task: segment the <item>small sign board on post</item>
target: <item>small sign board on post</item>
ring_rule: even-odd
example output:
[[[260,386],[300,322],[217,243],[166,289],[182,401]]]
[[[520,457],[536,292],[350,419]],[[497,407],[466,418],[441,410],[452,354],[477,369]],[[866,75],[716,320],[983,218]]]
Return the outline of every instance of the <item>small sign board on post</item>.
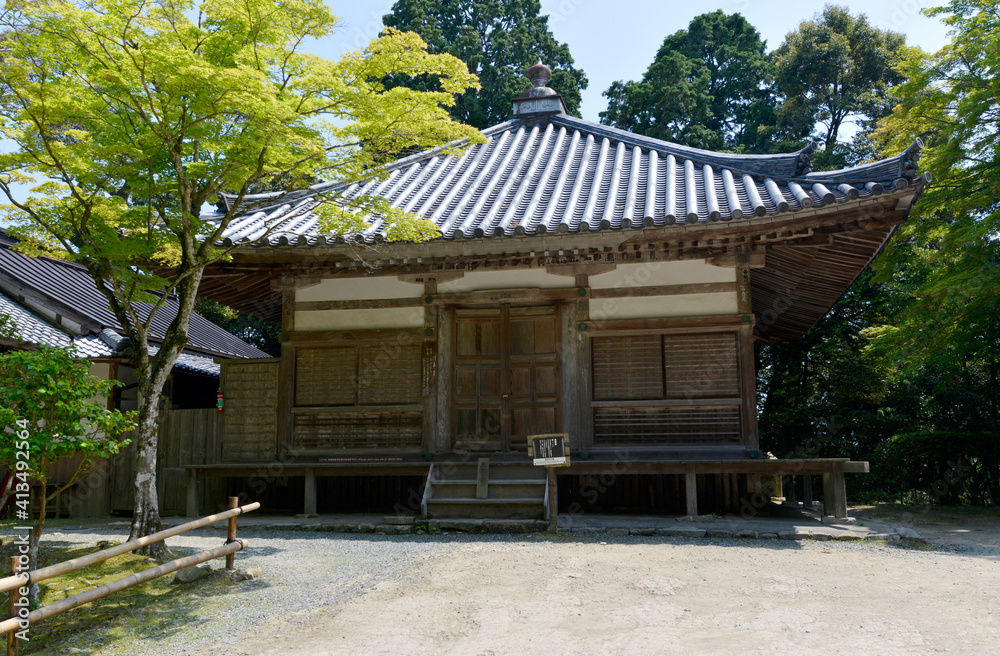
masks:
[[[570,466],[569,434],[565,433],[554,433],[528,436],[529,452],[533,459],[533,464],[537,466],[556,467],[566,467]]]

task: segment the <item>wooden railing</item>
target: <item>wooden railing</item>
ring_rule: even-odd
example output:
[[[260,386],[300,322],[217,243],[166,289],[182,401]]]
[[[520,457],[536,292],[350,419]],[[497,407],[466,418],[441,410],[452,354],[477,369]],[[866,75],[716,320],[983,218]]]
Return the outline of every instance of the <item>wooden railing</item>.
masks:
[[[249,547],[246,540],[236,538],[236,519],[239,515],[258,509],[261,505],[257,502],[238,507],[238,497],[229,497],[230,510],[202,518],[84,556],[31,571],[19,571],[19,556],[11,556],[11,575],[0,580],[0,593],[8,591],[8,606],[9,618],[0,622],[0,635],[7,635],[7,656],[17,656],[18,643],[15,633],[45,619],[139,584],[217,558],[226,556],[226,569],[234,569],[234,553]],[[224,545],[165,563],[156,567],[142,571],[29,612],[21,610],[17,602],[21,595],[17,594],[18,590],[50,578],[75,571],[106,560],[222,520],[228,520],[227,540]]]

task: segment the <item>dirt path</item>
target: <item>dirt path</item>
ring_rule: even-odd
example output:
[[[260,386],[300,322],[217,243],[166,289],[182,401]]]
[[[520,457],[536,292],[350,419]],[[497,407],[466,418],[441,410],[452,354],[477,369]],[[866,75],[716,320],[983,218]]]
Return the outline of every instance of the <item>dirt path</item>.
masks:
[[[524,541],[461,544],[420,566],[417,577],[385,582],[336,611],[318,612],[262,627],[249,642],[227,647],[227,653],[260,656],[292,654],[450,654],[454,655],[748,653],[868,654],[994,653],[1000,643],[1000,558],[986,554],[969,555],[868,544],[773,541],[684,541],[626,540],[620,542]]]

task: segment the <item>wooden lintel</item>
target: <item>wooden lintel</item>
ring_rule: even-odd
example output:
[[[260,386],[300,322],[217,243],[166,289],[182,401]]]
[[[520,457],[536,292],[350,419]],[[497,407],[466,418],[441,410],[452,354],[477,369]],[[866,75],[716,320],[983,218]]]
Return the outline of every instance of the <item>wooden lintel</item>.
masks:
[[[692,406],[707,407],[738,407],[743,400],[739,397],[733,398],[703,399],[657,399],[635,400],[595,401],[590,402],[591,408],[624,408],[647,407],[688,407]]]
[[[586,275],[599,275],[613,271],[617,268],[617,263],[599,262],[581,262],[581,263],[554,265],[546,265],[546,272],[552,275],[574,277],[581,274]]]
[[[378,413],[408,413],[421,412],[423,407],[421,403],[414,403],[410,404],[384,405],[355,405],[333,406],[314,406],[294,407],[290,410],[295,414],[330,414],[353,413],[375,414]]]
[[[752,327],[754,323],[754,315],[723,315],[719,316],[685,317],[654,319],[609,320],[584,322],[580,325],[585,327],[585,334],[590,336],[594,335],[609,336],[615,334],[627,335],[678,332],[706,332],[733,331],[748,326]]]
[[[402,308],[423,306],[491,304],[506,302],[541,302],[579,299],[584,298],[613,298],[663,296],[690,294],[732,292],[736,290],[734,283],[693,283],[687,284],[634,287],[621,287],[591,290],[586,287],[543,289],[538,288],[493,290],[445,294],[430,294],[424,297],[300,302],[295,304],[295,311],[315,311]]]
[[[765,252],[762,248],[745,253],[740,253],[736,251],[732,251],[723,255],[706,258],[707,263],[719,267],[735,267],[748,265],[751,268],[764,268],[766,264]]]
[[[421,329],[380,329],[378,330],[351,330],[329,331],[298,331],[287,333],[288,343],[300,344],[324,342],[355,341],[377,341],[386,343],[423,342],[423,333]]]
[[[320,283],[321,279],[317,277],[301,277],[287,274],[283,274],[270,279],[270,288],[272,291],[293,290],[302,289],[316,285]]]
[[[590,296],[595,299],[608,298],[639,297],[677,295],[709,293],[722,293],[733,292],[737,289],[734,284],[730,282],[723,283],[692,283],[686,284],[634,287],[621,287],[602,289],[593,289]]]
[[[464,275],[464,271],[451,271],[430,271],[426,273],[409,273],[396,276],[400,281],[410,283],[425,283],[432,282],[437,284],[448,282],[462,278]]]

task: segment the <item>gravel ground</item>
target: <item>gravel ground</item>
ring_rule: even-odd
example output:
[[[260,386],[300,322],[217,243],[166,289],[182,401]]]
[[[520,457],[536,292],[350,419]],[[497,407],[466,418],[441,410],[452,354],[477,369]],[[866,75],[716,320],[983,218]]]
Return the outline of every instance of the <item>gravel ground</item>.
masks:
[[[1000,641],[1000,546],[991,540],[913,549],[882,544],[776,540],[684,539],[631,536],[565,537],[482,535],[401,536],[246,530],[251,549],[237,554],[237,566],[255,568],[260,576],[210,600],[175,633],[145,637],[136,648],[84,652],[96,656],[174,656],[302,654],[544,654],[773,653],[777,651],[854,654],[990,653]],[[175,552],[219,545],[221,533],[207,532],[170,539]],[[91,529],[50,534],[53,542],[92,543],[113,536]]]
[[[334,612],[349,600],[371,591],[385,581],[404,581],[413,575],[415,566],[452,548],[454,544],[440,539],[417,540],[414,536],[346,535],[292,531],[272,531],[254,530],[239,533],[250,542],[249,548],[236,554],[236,567],[252,568],[259,576],[255,580],[240,583],[232,593],[214,597],[210,608],[201,608],[181,632],[144,640],[140,650],[87,652],[109,656],[140,654],[144,656],[174,656],[181,654],[224,653],[226,645],[237,643],[240,636],[280,614],[283,619],[294,622],[297,616],[322,608]],[[225,538],[217,531],[194,531],[169,539],[168,544],[174,555],[179,556],[219,545]],[[90,530],[54,531],[43,538],[45,542],[80,545],[93,544],[102,540],[123,540],[122,534]],[[216,569],[224,567],[222,559],[209,562]]]

